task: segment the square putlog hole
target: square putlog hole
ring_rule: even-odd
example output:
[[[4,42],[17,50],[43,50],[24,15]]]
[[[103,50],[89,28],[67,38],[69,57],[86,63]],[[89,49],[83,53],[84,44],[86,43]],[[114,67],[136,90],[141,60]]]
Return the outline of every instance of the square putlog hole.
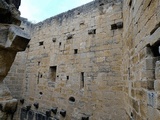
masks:
[[[42,41],[40,43],[39,41],[39,46],[41,46],[45,43]]]

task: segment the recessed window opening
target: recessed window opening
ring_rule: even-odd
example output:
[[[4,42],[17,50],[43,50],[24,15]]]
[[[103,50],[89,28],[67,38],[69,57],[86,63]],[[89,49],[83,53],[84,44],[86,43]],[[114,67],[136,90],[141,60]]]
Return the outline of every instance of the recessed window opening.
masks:
[[[84,72],[81,72],[81,76],[80,87],[81,89],[84,88]]]
[[[160,40],[159,40],[151,46],[150,45],[146,46],[151,49],[153,56],[156,57],[160,56]]]
[[[69,76],[67,76],[67,80],[69,80]]]
[[[78,49],[74,49],[74,54],[78,54]]]
[[[50,74],[49,74],[51,81],[56,81],[56,76],[57,66],[50,66]]]
[[[39,41],[39,46],[41,46],[45,43],[42,41],[40,43]]]

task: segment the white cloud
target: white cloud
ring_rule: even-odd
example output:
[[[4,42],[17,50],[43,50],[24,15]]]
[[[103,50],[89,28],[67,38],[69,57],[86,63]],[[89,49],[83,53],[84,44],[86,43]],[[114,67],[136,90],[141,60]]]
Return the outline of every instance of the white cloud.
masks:
[[[35,21],[35,16],[39,11],[40,13],[40,8],[37,8],[37,7],[33,5],[31,0],[22,0],[21,3],[20,9],[21,13],[21,16],[25,18],[26,18],[31,21]]]
[[[43,1],[37,0],[22,0],[21,3],[20,9],[21,13],[21,16],[26,18],[31,21],[35,21],[38,22],[43,20],[47,18],[48,17],[50,17],[60,13],[74,8],[94,0],[76,0],[78,1],[72,0],[47,0]]]

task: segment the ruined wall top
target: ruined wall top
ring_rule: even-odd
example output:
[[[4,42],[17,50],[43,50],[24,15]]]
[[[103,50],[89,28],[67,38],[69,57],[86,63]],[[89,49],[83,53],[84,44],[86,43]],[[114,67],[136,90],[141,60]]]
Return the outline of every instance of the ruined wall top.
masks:
[[[106,5],[106,7],[109,7],[114,5],[115,4],[119,4],[123,2],[123,0],[95,0],[79,7],[67,11],[57,15],[49,18],[45,20],[34,25],[34,28],[45,26],[46,24],[50,24],[54,21],[58,21],[56,22],[59,23],[60,26],[65,18],[65,20],[72,19],[77,16],[81,14],[85,14],[86,12],[86,14],[92,11],[96,8],[97,8],[101,11],[102,10],[103,12],[103,10],[102,6]]]

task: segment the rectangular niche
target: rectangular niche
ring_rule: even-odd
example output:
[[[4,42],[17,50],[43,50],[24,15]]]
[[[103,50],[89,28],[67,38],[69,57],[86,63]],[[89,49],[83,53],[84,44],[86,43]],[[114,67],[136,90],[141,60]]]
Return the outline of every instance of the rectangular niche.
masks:
[[[67,80],[69,80],[69,76],[67,76]]]
[[[56,81],[56,78],[57,66],[50,66],[49,75],[49,79],[54,82]]]
[[[74,54],[78,54],[78,49],[74,49]]]

